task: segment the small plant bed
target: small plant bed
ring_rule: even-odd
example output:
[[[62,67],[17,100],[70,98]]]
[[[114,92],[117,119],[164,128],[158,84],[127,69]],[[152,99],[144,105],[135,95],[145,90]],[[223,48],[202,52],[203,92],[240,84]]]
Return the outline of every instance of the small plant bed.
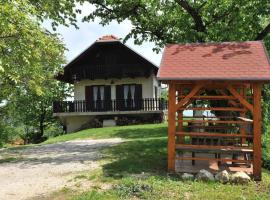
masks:
[[[189,180],[206,181],[215,181],[226,184],[227,183],[242,184],[246,184],[250,182],[251,181],[251,177],[244,172],[242,171],[237,172],[233,173],[230,173],[226,170],[221,171],[215,174],[213,174],[210,172],[204,169],[202,169],[196,174],[184,173],[180,174],[180,176],[182,179],[183,180]]]
[[[263,174],[264,181],[259,184],[252,181],[245,185],[237,184],[223,184],[218,182],[212,181],[205,182],[196,180],[197,181],[192,181],[188,180],[184,181],[178,176],[171,176],[149,175],[144,177],[145,174],[124,176],[124,177],[117,179],[110,179],[103,174],[98,178],[94,179],[97,185],[85,192],[75,195],[70,193],[66,194],[71,200],[109,200],[126,199],[124,200],[135,199],[147,199],[151,200],[160,199],[168,199],[172,200],[181,199],[188,199],[195,200],[199,199],[206,200],[214,200],[218,199],[229,200],[248,199],[252,200],[256,199],[265,200],[269,200],[269,190],[270,178],[268,172]],[[99,186],[105,182],[111,182],[112,184],[110,188],[104,189]],[[98,184],[99,180],[102,182]]]

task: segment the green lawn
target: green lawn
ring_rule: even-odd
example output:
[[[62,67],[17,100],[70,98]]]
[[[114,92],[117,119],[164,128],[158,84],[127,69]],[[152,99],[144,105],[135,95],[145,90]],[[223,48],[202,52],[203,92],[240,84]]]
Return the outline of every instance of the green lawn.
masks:
[[[263,176],[263,181],[258,183],[252,182],[246,186],[240,185],[226,184],[226,185],[214,182],[206,183],[194,181],[181,181],[177,175],[168,175],[166,172],[166,147],[167,139],[166,135],[167,129],[167,124],[152,124],[150,125],[139,125],[108,128],[91,129],[50,139],[44,143],[51,143],[76,139],[79,138],[106,138],[119,137],[125,139],[125,142],[113,147],[102,149],[105,155],[100,162],[102,163],[102,168],[91,172],[84,172],[76,177],[79,179],[86,179],[92,182],[93,186],[87,192],[81,193],[77,193],[76,191],[67,189],[55,194],[51,199],[96,200],[102,199],[106,200],[111,199],[181,199],[208,200],[214,200],[218,199],[227,200],[240,200],[245,199],[270,200],[270,172],[264,169]],[[100,186],[106,184],[111,186],[107,190]]]
[[[94,138],[92,139],[109,138],[114,138],[133,139],[131,140],[140,139],[145,139],[158,138],[162,137],[165,139],[167,135],[167,125],[165,124],[150,124],[146,125],[142,125],[120,126],[116,127],[98,128],[89,129],[73,133],[50,138],[43,143],[44,144],[48,144],[52,143],[61,142],[77,139]]]

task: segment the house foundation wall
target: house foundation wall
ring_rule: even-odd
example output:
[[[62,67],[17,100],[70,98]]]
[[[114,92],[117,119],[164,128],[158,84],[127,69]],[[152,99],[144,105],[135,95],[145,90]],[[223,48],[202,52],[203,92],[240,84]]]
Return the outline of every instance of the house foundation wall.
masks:
[[[93,117],[95,116],[67,116],[63,117],[60,117],[60,119],[65,127],[66,127],[66,132],[69,133],[78,131],[83,129],[83,126],[88,123],[95,118]]]
[[[132,124],[137,122],[141,123],[145,121],[146,122],[162,122],[164,118],[164,113],[162,112],[153,112],[153,113],[127,114],[128,115],[123,114],[117,115],[87,115],[67,116],[69,115],[62,116],[58,116],[65,127],[65,132],[70,133],[90,128],[97,123],[100,123],[98,127],[103,126],[105,127],[118,125],[117,124],[117,119],[127,119]],[[114,121],[114,123],[112,124],[104,124],[104,121]],[[126,125],[128,124],[120,124],[121,125]],[[124,120],[124,121],[124,123],[127,122]]]

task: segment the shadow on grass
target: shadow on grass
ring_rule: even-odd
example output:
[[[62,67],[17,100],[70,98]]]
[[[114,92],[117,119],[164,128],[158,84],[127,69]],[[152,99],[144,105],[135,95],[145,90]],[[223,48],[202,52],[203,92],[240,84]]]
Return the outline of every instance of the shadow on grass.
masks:
[[[166,149],[167,142],[166,138],[153,138],[151,139],[137,140],[125,142],[119,145],[105,150],[108,158],[114,161],[103,166],[104,175],[119,178],[132,174],[138,174],[143,172],[148,173],[155,174],[157,173],[161,175],[166,173],[167,155],[167,147]]]

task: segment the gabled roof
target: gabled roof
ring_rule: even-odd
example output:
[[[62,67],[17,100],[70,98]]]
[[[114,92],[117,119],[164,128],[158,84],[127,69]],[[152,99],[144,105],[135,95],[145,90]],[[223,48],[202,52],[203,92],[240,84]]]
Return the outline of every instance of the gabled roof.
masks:
[[[107,58],[102,59],[98,56],[105,54],[104,47],[105,48],[109,49],[107,48],[111,47],[111,54],[117,54],[114,56],[117,61],[113,61],[110,66],[112,68],[118,66],[116,65],[127,67],[134,66],[136,59],[136,64],[140,66],[145,69],[154,71],[155,74],[157,74],[158,68],[157,66],[143,56],[132,49],[126,45],[122,43],[120,39],[113,35],[106,35],[99,38],[85,50],[71,61],[64,67],[64,74],[58,74],[57,79],[65,82],[72,83],[72,76],[77,73],[83,68],[88,67],[94,67],[93,63],[97,59],[99,59],[99,62],[109,62]],[[99,67],[106,64],[108,65],[110,63],[100,63]],[[119,55],[117,53],[120,47],[122,49]],[[98,51],[103,51],[104,53],[97,53],[97,49],[101,49]],[[124,55],[124,52],[129,53],[127,54],[131,56]],[[119,70],[117,67],[116,71]],[[85,62],[89,62],[88,64]]]
[[[170,44],[166,45],[161,62],[158,77],[159,80],[263,80],[270,80],[270,67],[268,55],[263,42],[261,41],[248,41],[246,42],[234,42],[212,43],[177,44]]]

